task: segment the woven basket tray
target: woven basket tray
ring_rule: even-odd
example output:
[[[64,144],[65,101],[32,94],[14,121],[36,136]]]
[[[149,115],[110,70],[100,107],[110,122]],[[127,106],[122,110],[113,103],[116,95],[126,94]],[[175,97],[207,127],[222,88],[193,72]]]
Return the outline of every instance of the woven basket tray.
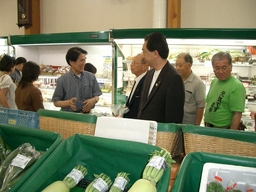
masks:
[[[256,144],[227,138],[222,138],[214,136],[203,135],[190,133],[184,133],[184,137],[185,153],[187,154],[191,152],[206,152],[224,154],[243,156],[245,156],[256,157]]]
[[[50,117],[45,116],[41,116],[39,117],[40,123],[40,129],[43,130],[51,131],[59,133],[62,137],[64,139],[65,139],[77,133],[89,135],[94,135],[95,131],[95,128],[96,124],[94,124],[83,122],[68,120]]]
[[[175,124],[168,124],[158,123],[158,129],[157,133],[156,146],[160,147],[165,149],[171,153],[172,157],[175,157],[179,155],[184,151],[184,146],[183,137],[180,126]]]
[[[170,152],[171,152],[171,151],[173,147],[174,142],[176,134],[177,133],[169,132],[157,132],[157,135],[156,146],[163,148]]]

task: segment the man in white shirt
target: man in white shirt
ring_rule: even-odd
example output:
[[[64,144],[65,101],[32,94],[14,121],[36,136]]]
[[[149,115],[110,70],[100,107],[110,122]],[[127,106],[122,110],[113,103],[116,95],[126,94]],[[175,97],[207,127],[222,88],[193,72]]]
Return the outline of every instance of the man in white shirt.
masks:
[[[137,54],[133,59],[131,65],[131,72],[136,76],[132,90],[126,103],[126,105],[129,109],[129,112],[128,112],[122,117],[127,118],[132,118],[137,119],[139,103],[140,103],[140,98],[142,87],[144,80],[145,74],[147,73],[149,66],[145,61],[143,54]]]

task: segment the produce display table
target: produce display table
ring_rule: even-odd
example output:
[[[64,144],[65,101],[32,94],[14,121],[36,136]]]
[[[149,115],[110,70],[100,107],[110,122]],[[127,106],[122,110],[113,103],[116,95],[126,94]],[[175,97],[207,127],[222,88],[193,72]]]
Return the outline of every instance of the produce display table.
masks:
[[[154,146],[137,142],[118,140],[78,134],[76,134],[63,141],[47,160],[39,167],[25,184],[20,188],[19,192],[26,192],[33,188],[36,191],[40,191],[53,182],[57,180],[62,180],[66,174],[70,172],[72,168],[78,164],[85,166],[88,170],[88,174],[84,178],[91,181],[94,179],[93,174],[97,174],[104,173],[111,177],[112,180],[114,180],[118,172],[125,172],[129,173],[130,181],[128,184],[128,189],[137,180],[142,177],[142,173],[149,159],[149,154],[155,150],[161,148]],[[167,168],[157,186],[157,192],[167,192],[168,190],[170,178],[170,168]],[[81,188],[76,187],[70,191],[85,191]]]
[[[62,141],[62,140],[61,136],[57,133],[35,129],[33,129],[21,127],[9,125],[0,125],[0,134],[5,142],[8,144],[12,151],[24,143],[29,143],[38,151],[43,151],[45,152],[27,171],[18,182],[14,185],[10,191],[13,192],[17,192],[22,185],[26,182],[30,180],[30,177],[38,168],[49,156],[57,147]],[[27,190],[30,191],[32,190]]]
[[[252,158],[239,156],[228,155],[224,155],[212,153],[194,152],[187,155],[186,155],[182,162],[173,186],[171,192],[182,192],[195,191],[199,191],[200,186],[201,176],[204,164],[208,162],[225,164],[242,166],[251,167],[256,167],[256,158]]]

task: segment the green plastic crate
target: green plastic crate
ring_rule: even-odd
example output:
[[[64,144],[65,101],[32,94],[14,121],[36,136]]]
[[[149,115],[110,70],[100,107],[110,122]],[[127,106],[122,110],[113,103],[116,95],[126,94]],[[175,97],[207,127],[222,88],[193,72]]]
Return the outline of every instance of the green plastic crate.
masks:
[[[5,142],[9,145],[12,150],[16,149],[18,147],[22,144],[27,142],[34,146],[36,150],[45,151],[45,152],[40,159],[35,162],[27,171],[23,176],[13,187],[13,188],[9,191],[14,192],[20,191],[18,190],[22,185],[22,184],[28,181],[30,176],[34,173],[37,169],[47,158],[57,147],[62,141],[62,140],[61,136],[57,133],[49,132],[36,129],[31,129],[27,128],[8,125],[0,125],[0,134]]]
[[[228,155],[224,155],[212,153],[194,152],[185,156],[179,170],[173,185],[171,192],[198,192],[200,187],[201,177],[204,164],[209,162],[225,164],[242,166],[251,167],[256,167],[256,158],[252,158],[239,156]]]
[[[161,149],[158,147],[142,143],[129,141],[110,139],[77,134],[63,141],[55,151],[51,155],[38,169],[22,187],[18,192],[26,192],[32,189],[36,192],[39,192],[54,181],[63,179],[72,169],[72,168],[78,164],[84,165],[88,169],[88,173],[84,179],[91,181],[94,179],[93,174],[97,174],[104,173],[110,176],[113,182],[118,172],[128,172],[130,175],[130,181],[128,184],[128,188],[137,180],[141,178],[143,170],[147,163],[149,158],[149,154],[156,149]],[[163,176],[157,185],[157,192],[167,192],[168,190],[170,178],[170,168],[167,168]],[[81,188],[76,187],[70,191],[85,191]]]

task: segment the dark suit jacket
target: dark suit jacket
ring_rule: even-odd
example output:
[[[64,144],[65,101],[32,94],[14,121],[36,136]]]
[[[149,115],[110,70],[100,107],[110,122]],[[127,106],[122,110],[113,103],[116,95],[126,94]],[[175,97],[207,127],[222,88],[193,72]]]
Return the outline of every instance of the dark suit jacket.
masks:
[[[129,109],[129,112],[123,115],[125,116],[122,117],[127,118],[132,118],[137,119],[138,115],[138,111],[140,100],[141,93],[143,84],[145,77],[146,76],[142,77],[137,86],[131,99],[130,99],[130,95],[126,103],[126,105]],[[130,100],[130,102],[128,101]]]
[[[154,73],[154,69],[151,69],[146,75],[143,86],[140,103],[139,110],[138,118],[146,120],[153,120],[158,122],[167,123],[182,123],[183,118],[184,102],[185,98],[184,85],[181,76],[177,72],[175,68],[168,62],[167,62],[161,71],[153,87],[149,96],[148,95],[149,89],[152,79]]]

